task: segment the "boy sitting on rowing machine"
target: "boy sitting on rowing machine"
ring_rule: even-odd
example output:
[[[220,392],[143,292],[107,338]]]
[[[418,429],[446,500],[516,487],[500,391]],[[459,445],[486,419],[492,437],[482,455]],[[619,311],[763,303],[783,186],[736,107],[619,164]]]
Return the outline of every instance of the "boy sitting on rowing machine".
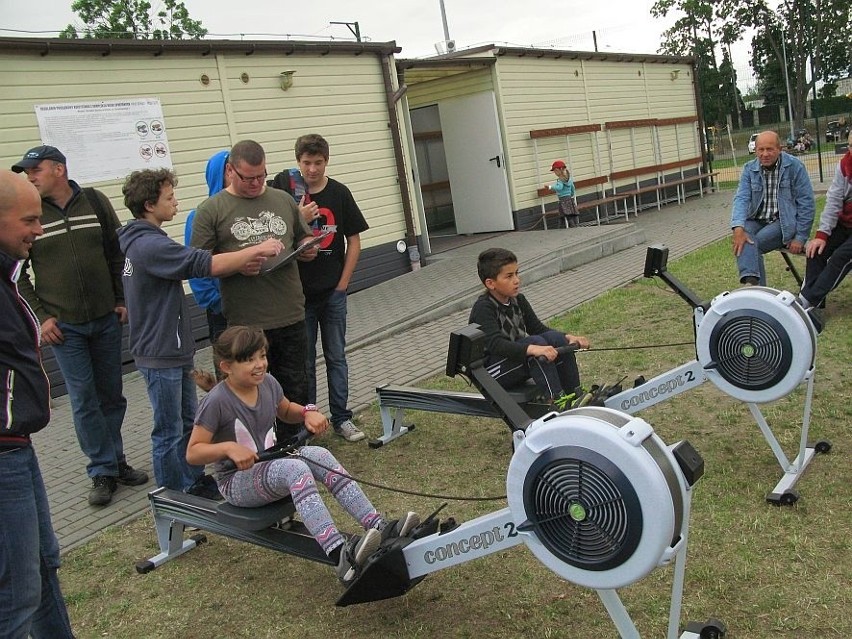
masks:
[[[306,429],[316,435],[327,432],[329,421],[313,404],[302,406],[286,398],[279,383],[267,371],[267,342],[263,331],[245,326],[231,326],[222,333],[213,346],[215,358],[226,378],[210,391],[200,403],[186,453],[189,463],[202,465],[214,463],[216,483],[221,494],[231,504],[242,507],[258,507],[281,499],[290,495],[303,523],[329,557],[337,561],[337,576],[345,586],[358,576],[363,565],[386,538],[407,536],[421,523],[418,514],[410,511],[398,520],[386,521],[330,451],[320,446],[302,446],[287,457],[257,463],[257,453],[273,445],[276,418],[288,423],[303,421]],[[336,526],[318,491],[316,480],[322,483],[347,513],[353,517],[365,531],[365,535],[346,537]],[[222,463],[230,458],[237,470],[228,470]]]
[[[513,252],[501,248],[491,248],[479,253],[477,267],[479,277],[487,289],[476,301],[470,313],[469,322],[478,324],[486,337],[486,369],[503,388],[510,388],[532,378],[547,399],[560,408],[570,408],[579,397],[580,378],[573,350],[564,353],[556,350],[569,345],[584,349],[589,348],[589,340],[585,337],[562,333],[541,322],[524,296],[519,293],[520,283],[518,260]]]

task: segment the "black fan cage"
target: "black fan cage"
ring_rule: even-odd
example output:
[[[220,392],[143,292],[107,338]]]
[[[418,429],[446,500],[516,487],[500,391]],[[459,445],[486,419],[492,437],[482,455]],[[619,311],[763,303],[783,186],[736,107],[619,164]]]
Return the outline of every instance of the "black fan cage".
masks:
[[[578,568],[597,571],[609,570],[621,565],[632,556],[641,538],[643,523],[640,503],[635,490],[624,474],[611,462],[600,454],[585,448],[566,446],[553,449],[539,457],[528,473],[524,489],[524,504],[527,521],[525,526],[531,526],[540,542],[560,560]]]
[[[747,390],[764,390],[772,387],[781,381],[790,369],[793,356],[793,348],[788,334],[778,320],[764,312],[751,309],[729,312],[713,328],[709,340],[709,348],[712,361],[709,367],[715,368],[723,379],[736,387]]]

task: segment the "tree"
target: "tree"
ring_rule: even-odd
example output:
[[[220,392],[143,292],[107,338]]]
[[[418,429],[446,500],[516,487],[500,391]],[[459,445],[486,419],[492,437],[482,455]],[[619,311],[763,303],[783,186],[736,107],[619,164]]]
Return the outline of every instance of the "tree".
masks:
[[[761,84],[761,92],[774,103],[786,103],[784,53],[787,61],[786,70],[790,80],[793,111],[796,127],[802,127],[807,99],[816,82],[831,82],[852,72],[848,43],[848,31],[852,16],[849,0],[774,0],[771,8],[769,0],[657,0],[650,11],[653,16],[662,17],[674,11],[684,14],[665,35],[660,52],[695,56],[698,75],[708,77],[700,82],[700,88],[705,116],[709,120],[722,93],[732,94],[729,82],[736,82],[729,65],[716,66],[716,47],[739,41],[747,28],[755,31],[752,41],[753,54],[751,64]]]
[[[852,66],[848,48],[848,31],[852,11],[846,0],[782,0],[772,9],[765,0],[722,0],[719,6],[719,15],[725,16],[726,26],[732,34],[740,35],[745,28],[753,28],[756,32],[752,40],[753,56],[752,64],[756,74],[769,92],[778,85],[778,78],[784,78],[786,53],[786,74],[789,78],[795,128],[802,128],[806,113],[805,106],[816,82],[830,82],[846,74]]]
[[[75,38],[83,37],[88,38],[156,39],[201,39],[208,33],[199,21],[191,19],[184,3],[178,0],[162,0],[160,9],[153,12],[150,2],[143,0],[74,0],[71,6],[72,10],[78,14],[84,26],[80,27],[70,24],[60,33],[60,37]]]
[[[651,8],[651,15],[661,18],[674,10],[683,14],[670,29],[664,32],[660,52],[668,55],[690,56],[694,58],[704,121],[709,125],[721,125],[726,122],[728,113],[736,112],[740,99],[736,86],[736,76],[727,51],[722,45],[730,43],[723,29],[723,23],[718,17],[714,9],[716,2],[712,0],[657,0]],[[717,62],[717,48],[722,48],[722,65]]]

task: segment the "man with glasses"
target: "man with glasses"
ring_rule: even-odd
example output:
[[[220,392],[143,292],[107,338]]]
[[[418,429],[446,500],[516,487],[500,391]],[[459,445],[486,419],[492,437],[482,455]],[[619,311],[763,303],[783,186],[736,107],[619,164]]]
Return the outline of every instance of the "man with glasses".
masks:
[[[312,232],[300,215],[297,204],[289,194],[266,186],[265,152],[259,143],[251,140],[239,141],[231,150],[226,168],[227,187],[198,206],[192,230],[191,246],[219,253],[235,251],[271,238],[279,239],[287,250],[312,239]],[[257,276],[238,274],[221,279],[223,311],[229,325],[249,325],[263,329],[269,343],[268,353],[269,371],[281,385],[286,396],[296,403],[307,404],[307,380],[305,364],[307,353],[304,300],[298,268],[294,261]],[[299,260],[313,260],[318,251],[315,246],[301,254]]]

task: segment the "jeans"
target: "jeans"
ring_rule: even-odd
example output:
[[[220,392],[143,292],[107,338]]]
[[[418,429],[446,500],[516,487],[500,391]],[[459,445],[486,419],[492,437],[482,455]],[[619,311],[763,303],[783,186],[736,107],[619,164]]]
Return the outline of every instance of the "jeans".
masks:
[[[306,298],[305,308],[307,339],[307,357],[306,362],[309,403],[316,403],[317,387],[316,381],[317,333],[319,328],[325,362],[331,423],[336,426],[352,418],[353,412],[347,408],[349,391],[348,378],[348,366],[345,355],[347,310],[347,296],[345,291],[334,290],[322,298],[310,300]]]
[[[104,317],[82,324],[57,323],[65,338],[62,344],[52,346],[54,354],[67,386],[77,438],[81,449],[88,458],[87,473],[90,478],[100,475],[118,476],[118,464],[125,461],[121,431],[127,403],[122,393],[121,326],[115,313],[110,313]]]
[[[766,277],[763,254],[784,247],[780,222],[776,220],[770,223],[751,219],[746,219],[743,227],[750,238],[754,240],[754,244],[746,243],[737,259],[740,282],[746,277],[757,277],[761,286],[766,286]]]
[[[154,424],[151,436],[153,469],[158,486],[182,491],[193,485],[204,473],[204,466],[192,465],[186,461],[186,449],[193,426],[197,407],[196,386],[191,374],[192,366],[165,368],[138,368],[145,379],[149,398],[152,405]]]
[[[506,359],[488,362],[487,370],[503,388],[511,388],[531,377],[548,399],[557,399],[563,392],[570,393],[580,385],[580,376],[573,351],[566,354],[559,355],[554,362],[542,362],[534,357],[527,357],[523,364]],[[552,330],[536,335],[531,335],[517,340],[520,344],[549,345],[555,348],[568,345],[564,333]]]
[[[34,448],[29,446],[10,450],[0,450],[0,637],[7,639],[25,639],[29,636],[36,638],[59,639],[74,638],[57,574],[60,563],[58,543],[51,524],[47,497]]]

